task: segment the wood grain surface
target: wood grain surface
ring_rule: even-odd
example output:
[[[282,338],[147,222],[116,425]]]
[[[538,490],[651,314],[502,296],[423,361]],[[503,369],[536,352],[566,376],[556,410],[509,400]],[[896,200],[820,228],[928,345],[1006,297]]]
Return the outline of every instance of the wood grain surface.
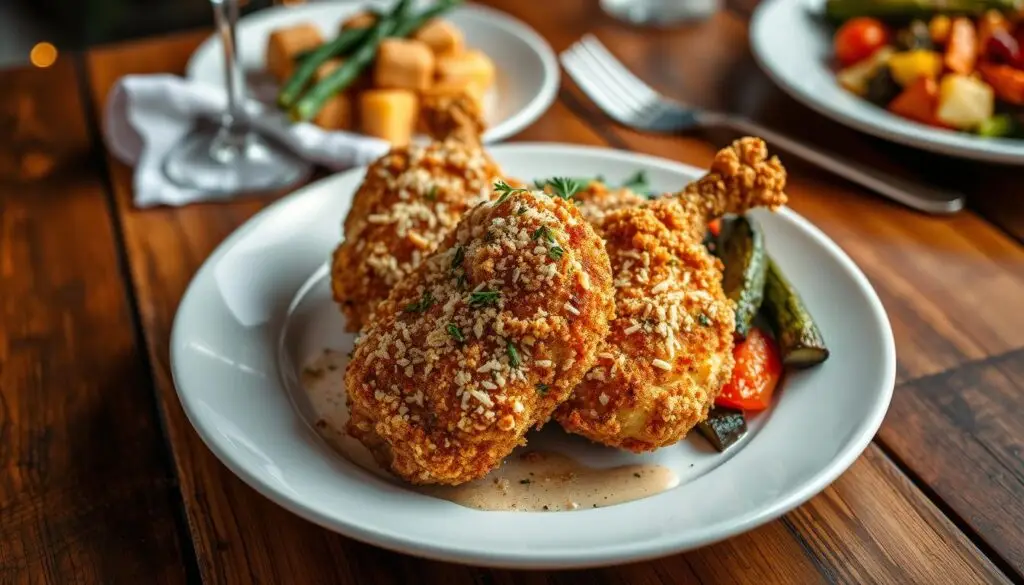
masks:
[[[19,143],[0,154],[0,219],[0,408],[0,583],[182,583],[411,583],[494,584],[973,583],[1024,582],[1024,469],[1021,452],[1024,363],[1024,247],[1024,219],[1012,170],[933,157],[868,138],[818,117],[780,93],[752,66],[743,20],[726,12],[682,30],[652,31],[624,27],[601,13],[592,0],[537,3],[489,1],[533,26],[559,51],[585,32],[594,32],[637,73],[667,94],[709,107],[734,108],[830,148],[923,181],[954,182],[971,195],[971,211],[947,218],[925,217],[890,203],[781,154],[791,172],[791,205],[839,243],[862,268],[879,293],[894,325],[899,363],[897,389],[889,415],[877,439],[854,465],[824,492],[778,520],[727,541],[665,559],[589,571],[525,572],[482,569],[418,559],[358,543],[300,519],[260,496],[229,472],[205,447],[182,413],[169,374],[168,341],[177,303],[194,273],[218,243],[273,198],[167,209],[134,210],[129,169],[107,156],[105,166],[87,156],[97,146],[85,123],[98,118],[107,93],[118,78],[128,73],[179,72],[206,30],[93,49],[84,59],[85,104],[78,102],[74,67],[62,62],[40,97],[17,104],[13,119],[25,119],[24,108],[44,108],[52,129],[29,141],[23,122],[15,130]],[[611,124],[565,79],[558,102],[516,140],[558,141],[630,149],[702,166],[731,136],[714,131],[686,136],[650,136]],[[39,91],[39,76],[18,78],[18,86]],[[136,345],[133,318],[141,325],[146,355]],[[172,449],[172,462],[165,456],[162,433]],[[176,515],[183,504],[187,524]]]
[[[3,77],[0,111],[4,124],[0,136],[0,366],[0,583],[181,583],[184,579],[184,555],[178,541],[191,543],[178,521],[179,495],[166,452],[143,354],[139,352],[102,172],[102,158],[91,155],[84,109],[72,63],[61,61],[51,69],[25,71]]]

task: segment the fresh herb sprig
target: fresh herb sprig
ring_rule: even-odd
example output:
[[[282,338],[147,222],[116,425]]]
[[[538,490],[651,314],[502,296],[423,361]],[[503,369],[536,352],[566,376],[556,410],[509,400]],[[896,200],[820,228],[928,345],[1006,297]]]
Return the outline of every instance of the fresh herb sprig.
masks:
[[[509,185],[504,180],[499,180],[493,184],[494,191],[499,194],[499,198],[495,201],[494,205],[498,205],[504,202],[510,196],[517,193],[525,193],[529,190],[522,188],[515,188]]]
[[[408,313],[423,313],[433,305],[435,301],[434,297],[430,291],[424,291],[419,301],[407,304],[404,308],[404,311]]]
[[[506,352],[509,359],[509,363],[510,367],[517,369],[521,366],[521,360],[517,349],[514,344],[510,341],[506,341]]]
[[[500,291],[494,291],[483,290],[479,291],[471,292],[469,296],[469,306],[475,308],[490,306],[496,306],[500,298]]]

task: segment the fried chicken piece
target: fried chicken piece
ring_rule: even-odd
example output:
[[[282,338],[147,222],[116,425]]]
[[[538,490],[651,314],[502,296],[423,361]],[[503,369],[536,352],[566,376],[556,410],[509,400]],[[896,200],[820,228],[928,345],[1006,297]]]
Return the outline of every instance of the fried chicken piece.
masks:
[[[646,197],[626,187],[610,188],[603,181],[593,180],[587,186],[576,193],[575,199],[580,202],[579,209],[584,216],[595,228],[599,228],[608,213],[618,209],[638,206],[648,201]]]
[[[613,313],[614,296],[609,261],[602,241],[571,202],[541,193],[503,186],[500,198],[474,207],[434,253],[393,289],[361,336],[345,376],[350,416],[347,432],[369,448],[383,468],[414,484],[458,484],[484,476],[524,440],[525,431],[549,420],[556,406],[565,400],[593,364]]]
[[[428,131],[438,139],[425,146],[412,145],[393,149],[369,167],[363,183],[355,195],[344,225],[344,240],[334,251],[332,265],[332,289],[334,298],[346,315],[348,331],[359,330],[392,288],[430,253],[456,225],[466,210],[489,197],[494,180],[501,176],[501,170],[480,146],[479,137],[484,126],[474,102],[462,95],[455,97],[439,97],[425,102],[423,115]]]
[[[776,158],[768,159],[763,140],[745,137],[717,154],[709,173],[676,196],[610,212],[603,219],[598,230],[605,239],[615,279],[616,315],[596,366],[588,372],[571,399],[560,407],[554,416],[565,429],[600,443],[639,453],[679,442],[695,424],[704,418],[733,369],[734,310],[722,289],[722,265],[701,243],[708,221],[727,213],[740,213],[757,206],[776,208],[785,203],[785,171]]]

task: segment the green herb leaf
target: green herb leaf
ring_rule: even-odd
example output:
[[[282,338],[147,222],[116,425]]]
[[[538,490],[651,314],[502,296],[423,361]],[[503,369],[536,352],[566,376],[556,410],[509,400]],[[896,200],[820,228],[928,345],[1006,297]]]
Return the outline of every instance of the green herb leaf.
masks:
[[[549,249],[547,253],[548,257],[553,260],[560,260],[564,253],[564,249],[557,245],[552,245]]]
[[[410,313],[421,313],[426,311],[431,306],[434,304],[434,299],[430,291],[424,291],[419,301],[408,304],[404,307],[404,311]]]
[[[477,308],[487,306],[496,306],[500,297],[500,291],[496,291],[480,290],[482,291],[471,292],[469,302],[470,307]]]
[[[517,215],[521,215],[525,214],[528,210],[528,209],[525,205],[521,205],[518,209],[516,213]]]
[[[512,368],[520,368],[521,362],[518,351],[514,344],[510,341],[506,341],[506,351],[509,358],[509,363]]]
[[[432,185],[426,194],[425,193],[425,198],[430,201],[436,201],[437,197],[437,188],[435,184],[433,187]]]
[[[511,195],[517,193],[523,193],[527,192],[527,189],[519,188],[513,188],[504,181],[500,180],[493,185],[495,192],[499,193],[499,198],[495,201],[494,205],[498,205],[502,203]]]
[[[553,232],[546,226],[541,226],[535,230],[531,237],[534,241],[535,240],[542,238],[550,243],[556,243]]]
[[[549,387],[547,384],[539,383],[535,385],[535,387],[536,391],[542,395],[546,395],[549,389]]]
[[[698,316],[698,320],[701,325],[707,327],[705,326],[710,326],[711,322],[709,318],[706,314],[702,313],[701,312]]]
[[[621,186],[639,192],[646,192],[650,190],[647,174],[645,170],[639,170],[633,175],[626,179]]]
[[[465,250],[463,246],[459,245],[456,249],[454,256],[451,263],[451,269],[454,270],[458,268],[462,265],[465,255]]]
[[[461,343],[465,341],[465,337],[460,328],[456,324],[452,323],[448,323],[446,327],[447,333],[451,337],[456,341]]]
[[[563,199],[568,200],[585,186],[579,180],[563,177],[556,177],[547,182],[552,188],[555,195]]]

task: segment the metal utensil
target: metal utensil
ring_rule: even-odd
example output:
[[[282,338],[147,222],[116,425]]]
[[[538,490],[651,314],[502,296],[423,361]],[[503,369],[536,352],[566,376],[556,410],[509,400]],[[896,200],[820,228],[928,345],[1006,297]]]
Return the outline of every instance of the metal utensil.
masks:
[[[559,55],[562,65],[577,84],[605,113],[623,125],[642,130],[670,133],[705,127],[727,128],[744,134],[762,137],[769,143],[835,174],[914,209],[932,214],[947,214],[962,210],[964,203],[963,197],[955,192],[920,184],[867,166],[820,148],[803,143],[740,116],[726,113],[702,110],[663,96],[634,75],[593,36],[588,34]]]

